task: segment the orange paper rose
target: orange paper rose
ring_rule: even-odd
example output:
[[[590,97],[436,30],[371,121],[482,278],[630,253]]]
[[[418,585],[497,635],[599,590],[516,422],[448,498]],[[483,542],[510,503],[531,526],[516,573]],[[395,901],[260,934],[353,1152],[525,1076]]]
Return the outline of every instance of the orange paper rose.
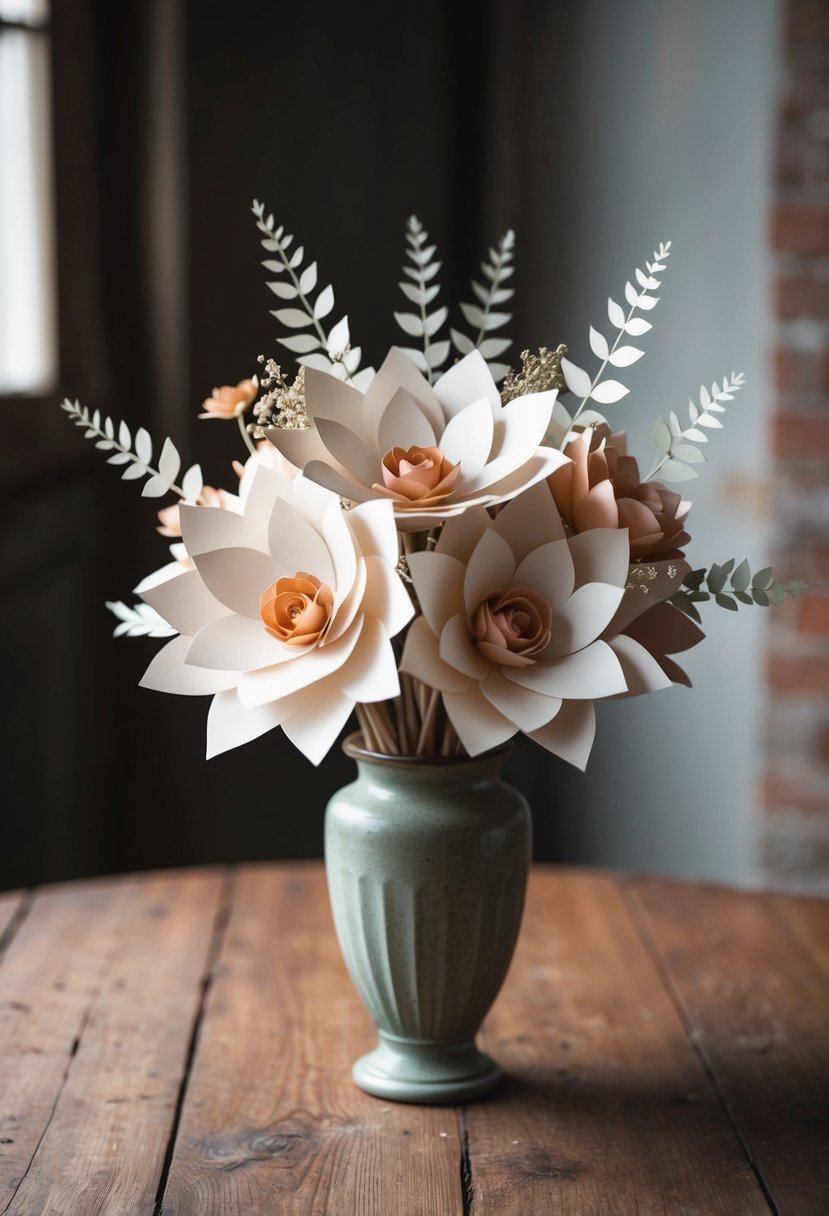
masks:
[[[235,386],[214,387],[212,396],[206,399],[203,404],[204,413],[198,414],[199,418],[230,420],[238,417],[245,412],[255,399],[259,390],[258,380],[255,376],[251,379],[244,379]]]

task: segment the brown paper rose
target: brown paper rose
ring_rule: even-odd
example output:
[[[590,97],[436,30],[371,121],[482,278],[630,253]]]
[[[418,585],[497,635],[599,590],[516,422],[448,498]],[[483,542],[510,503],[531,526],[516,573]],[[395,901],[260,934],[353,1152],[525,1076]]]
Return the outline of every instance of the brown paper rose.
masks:
[[[292,578],[281,578],[271,585],[260,597],[260,617],[268,631],[279,640],[289,645],[304,646],[318,641],[329,620],[333,606],[333,591],[313,575],[298,571]]]
[[[548,481],[559,511],[574,533],[579,533],[594,528],[625,528],[629,530],[631,556],[633,560],[678,557],[690,538],[683,526],[691,505],[658,481],[641,482],[637,460],[627,455],[625,434],[611,434],[606,425],[587,429],[567,445],[565,453],[573,462],[555,471]]]
[[[458,477],[460,464],[452,465],[437,447],[423,448],[414,446],[407,450],[397,447],[386,453],[382,461],[383,486],[377,484],[372,487],[375,491],[390,492],[388,496],[399,501],[417,502],[424,507],[437,503],[450,493]]]
[[[490,660],[503,666],[517,667],[531,665],[534,656],[546,647],[551,638],[552,610],[531,588],[514,587],[507,591],[500,589],[489,592],[479,603],[472,613],[469,622],[471,633],[476,638],[478,650]]]

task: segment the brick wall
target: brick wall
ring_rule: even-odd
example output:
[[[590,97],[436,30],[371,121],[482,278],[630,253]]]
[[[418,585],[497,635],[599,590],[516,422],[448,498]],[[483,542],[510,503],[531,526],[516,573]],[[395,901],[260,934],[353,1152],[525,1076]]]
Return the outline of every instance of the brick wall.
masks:
[[[829,891],[829,3],[825,0],[785,0],[782,36],[783,71],[778,116],[777,152],[770,235],[774,256],[776,336],[773,364],[776,392],[771,431],[775,489],[775,570],[779,578],[800,577],[810,582],[808,595],[775,610],[767,667],[769,692],[760,858],[764,880],[770,884]]]

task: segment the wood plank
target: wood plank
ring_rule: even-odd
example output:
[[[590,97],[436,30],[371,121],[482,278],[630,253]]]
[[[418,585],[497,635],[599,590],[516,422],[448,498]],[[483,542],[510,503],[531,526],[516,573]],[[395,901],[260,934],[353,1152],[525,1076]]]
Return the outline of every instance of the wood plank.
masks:
[[[217,871],[194,871],[184,874],[160,874],[125,882],[119,946],[87,1019],[52,1116],[30,1168],[7,1211],[12,1216],[152,1216],[174,1120],[194,1022],[201,1003],[205,973],[220,904],[222,877]]]
[[[617,1216],[622,1213],[710,1216],[716,1214],[763,1216],[770,1210],[737,1138],[704,1071],[652,961],[640,940],[615,881],[605,876],[544,868],[533,872],[521,939],[507,983],[486,1024],[489,1048],[510,1076],[493,1100],[468,1107],[465,1114],[468,1145],[469,1205],[472,1216]]]
[[[44,888],[36,897],[0,968],[0,1211],[5,1212],[25,1174],[50,1119],[74,1049],[118,949],[126,891],[120,884],[95,883]]]
[[[809,935],[827,924],[826,911],[791,900],[725,890],[645,881],[636,885],[635,894],[645,914],[650,933],[700,1049],[737,1124],[774,1203],[788,1216],[809,1216],[829,1210],[829,976],[816,962],[817,950],[808,944]]]
[[[373,1216],[459,1216],[463,1209],[460,1181],[460,1150],[456,1114],[452,1109],[410,1107],[384,1103],[360,1093],[349,1078],[354,1057],[374,1046],[374,1030],[346,975],[335,939],[320,865],[251,867],[239,872],[230,923],[208,1000],[162,1207],[163,1216],[273,1216],[320,1216],[324,1213]]]

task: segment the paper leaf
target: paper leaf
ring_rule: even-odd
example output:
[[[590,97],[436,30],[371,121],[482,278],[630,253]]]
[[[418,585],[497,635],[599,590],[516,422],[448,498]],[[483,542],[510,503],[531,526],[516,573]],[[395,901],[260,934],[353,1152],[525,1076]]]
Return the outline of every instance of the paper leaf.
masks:
[[[448,357],[451,348],[449,340],[442,340],[429,346],[425,353],[425,360],[429,368],[433,370],[442,366]]]
[[[131,449],[131,434],[127,424],[122,420],[119,425],[118,438],[121,447],[125,449]]]
[[[608,300],[608,315],[611,325],[617,330],[622,330],[625,326],[625,313],[621,306],[610,297]]]
[[[296,269],[302,262],[304,255],[304,247],[299,246],[289,261],[289,264],[292,269]],[[287,245],[289,239],[283,240],[283,248],[288,246]]]
[[[658,418],[655,424],[653,434],[653,441],[658,450],[666,454],[670,452],[673,439],[670,429],[666,422],[662,419]]]
[[[592,382],[588,373],[567,359],[562,357],[560,366],[568,388],[575,395],[581,398],[588,398],[591,393]]]
[[[408,348],[400,348],[403,354],[407,356],[423,374],[427,374],[430,370],[424,354],[420,349]]]
[[[317,264],[315,260],[305,268],[299,278],[299,290],[306,298],[314,289],[317,282]]]
[[[315,335],[307,334],[301,334],[290,337],[277,339],[279,343],[292,352],[304,354],[316,349],[320,347],[320,341]]]
[[[467,303],[461,303],[460,307],[466,321],[472,326],[477,329],[481,329],[484,325],[484,314],[481,308],[475,305]]]
[[[454,328],[450,328],[450,334],[453,342],[457,350],[463,355],[470,353],[475,347],[473,341],[467,336]]]
[[[276,295],[281,298],[286,300],[295,299],[298,295],[297,289],[291,282],[271,281],[265,285]]]
[[[445,322],[448,315],[448,308],[443,307],[427,317],[425,324],[425,332],[430,337],[436,333]]]
[[[609,347],[607,341],[603,335],[591,325],[589,329],[589,340],[591,349],[596,357],[601,360],[606,360],[609,355]]]
[[[350,335],[347,315],[344,316],[331,330],[328,336],[327,343],[327,347],[329,354],[337,354],[343,351],[349,343]]]
[[[745,558],[737,567],[732,575],[730,580],[732,589],[737,593],[741,593],[745,592],[749,585],[751,577],[750,567],[748,562]]]
[[[203,482],[202,471],[198,463],[191,466],[186,472],[182,481],[182,487],[185,499],[192,502],[197,500],[203,487]]]
[[[479,349],[481,354],[485,360],[489,360],[503,354],[512,344],[511,339],[491,337],[486,339],[480,344]]]
[[[644,355],[644,351],[638,349],[632,346],[628,345],[617,348],[614,352],[610,353],[608,357],[611,364],[618,367],[626,367],[631,365],[638,361]]]
[[[417,315],[409,313],[395,312],[394,319],[403,331],[410,336],[418,337],[423,335],[424,331],[424,327],[422,319]]]
[[[637,337],[642,336],[652,329],[652,324],[643,318],[633,317],[624,324],[624,331],[632,336]]]
[[[161,478],[171,484],[176,481],[181,465],[181,459],[175,446],[170,439],[166,438],[160,455],[158,469]]]
[[[292,328],[301,328],[306,327],[309,323],[309,317],[304,311],[293,308],[285,308],[283,309],[271,310],[273,314],[280,323]]]
[[[706,461],[706,457],[697,448],[690,444],[679,444],[673,449],[672,456],[677,458],[690,464],[702,463]]]
[[[135,452],[141,462],[146,465],[152,460],[152,441],[146,429],[142,427],[136,432],[135,439]]]
[[[108,458],[107,463],[114,465],[118,465],[125,464],[131,461],[132,458],[129,452],[118,452]]]
[[[160,497],[166,494],[170,491],[170,482],[159,476],[151,476],[142,489],[142,496],[147,497]]]
[[[122,480],[133,480],[138,479],[146,475],[147,471],[146,467],[140,463],[132,463],[124,471],[122,475]]]
[[[330,314],[334,306],[334,294],[332,286],[328,285],[318,295],[314,308],[314,315],[315,319],[320,319],[325,317]]]
[[[629,393],[629,389],[616,380],[610,379],[599,383],[592,388],[590,392],[590,397],[595,401],[601,404],[612,404],[620,400]]]
[[[661,467],[660,472],[660,476],[665,480],[671,482],[678,482],[695,478],[698,476],[696,471],[680,461],[669,458]]]

